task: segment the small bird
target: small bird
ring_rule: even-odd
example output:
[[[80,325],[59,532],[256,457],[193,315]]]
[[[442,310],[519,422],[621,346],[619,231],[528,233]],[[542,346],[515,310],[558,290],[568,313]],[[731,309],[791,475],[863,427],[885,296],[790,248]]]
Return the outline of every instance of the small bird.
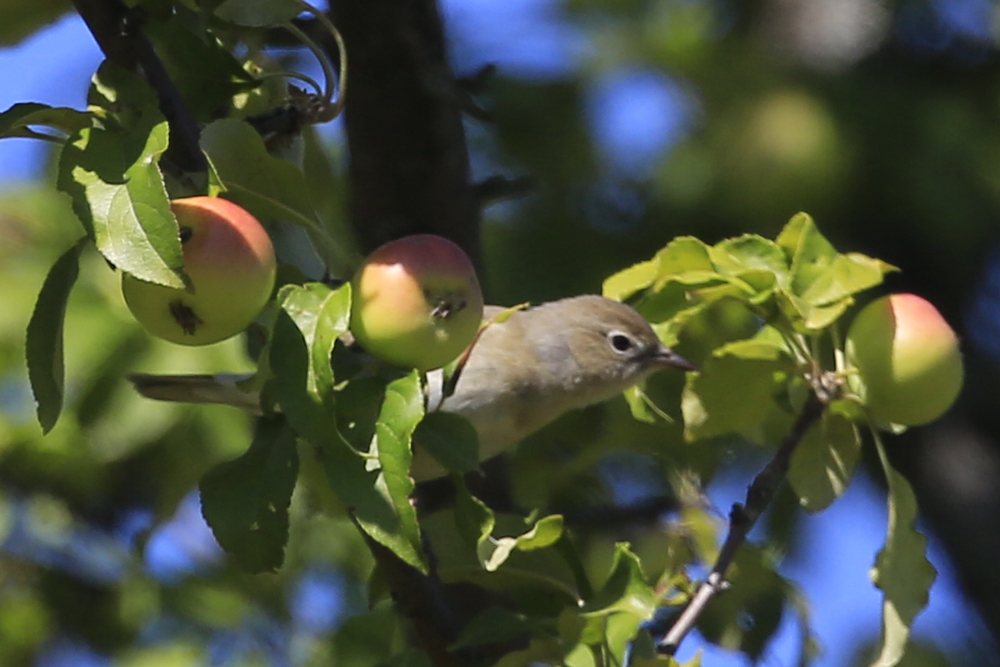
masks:
[[[503,452],[568,411],[599,403],[611,398],[663,368],[694,370],[697,368],[661,342],[648,322],[631,306],[596,295],[583,295],[546,303],[513,312],[507,319],[488,325],[473,346],[451,395],[441,393],[442,371],[428,373],[428,383],[432,390],[427,407],[460,414],[470,421],[478,434],[481,461]],[[242,391],[236,384],[244,375],[152,375],[138,374],[129,377],[141,394],[153,399],[201,403],[223,403],[259,412],[259,396]],[[417,454],[413,472],[417,480],[443,475],[445,471]],[[483,317],[488,321],[506,309],[488,305]]]

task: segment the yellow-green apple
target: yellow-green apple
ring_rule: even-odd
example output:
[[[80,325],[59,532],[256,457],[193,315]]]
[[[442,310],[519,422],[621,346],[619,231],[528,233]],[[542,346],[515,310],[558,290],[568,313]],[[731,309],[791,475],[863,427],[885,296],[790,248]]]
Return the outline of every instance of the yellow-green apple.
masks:
[[[915,294],[892,294],[873,301],[860,311],[849,328],[845,347],[847,360],[857,369],[860,377],[851,377],[850,384],[861,396],[874,417],[883,421],[906,425],[921,425],[937,419],[953,404],[959,394],[963,381],[963,363],[956,334],[933,305]]]
[[[483,299],[474,267],[466,253],[456,244],[442,237],[429,234],[417,234],[391,241],[375,250],[365,261],[352,280],[351,331],[362,347],[375,356],[394,365],[426,371],[444,366],[453,360],[472,342],[482,319]]]
[[[142,281],[128,274],[122,274],[122,290],[126,303],[136,319],[150,333],[172,342],[185,345],[205,345],[229,338],[244,330],[261,311],[272,294],[276,273],[276,258],[269,235],[256,218],[237,204],[220,198],[200,196],[174,200],[170,206],[178,222],[183,252],[184,268],[189,280],[188,288],[177,289]]]

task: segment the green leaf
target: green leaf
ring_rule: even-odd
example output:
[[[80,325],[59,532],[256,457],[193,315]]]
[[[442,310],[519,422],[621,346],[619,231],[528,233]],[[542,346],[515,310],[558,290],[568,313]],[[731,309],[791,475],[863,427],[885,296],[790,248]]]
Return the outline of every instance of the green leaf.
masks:
[[[58,258],[49,271],[42,286],[26,331],[26,357],[29,379],[36,404],[36,414],[43,431],[47,433],[55,426],[62,409],[64,393],[64,372],[63,331],[68,299],[79,273],[79,258],[86,238],[80,240]]]
[[[247,452],[237,459],[219,464],[204,476],[199,486],[204,517],[222,548],[244,569],[253,573],[275,571],[282,565],[289,527],[288,510],[298,473],[298,463],[295,435],[282,416],[259,418],[255,436]]]
[[[688,275],[688,281],[692,281],[691,273],[699,280],[698,276],[717,273],[711,257],[711,247],[695,237],[678,237],[673,240],[656,254],[655,259],[659,265],[661,279],[673,278]]]
[[[709,249],[709,255],[715,269],[724,274],[738,276],[747,272],[765,271],[783,279],[789,268],[788,261],[781,247],[776,243],[757,235],[745,235],[738,237],[724,240]]]
[[[656,609],[657,595],[644,578],[639,560],[626,543],[618,543],[615,547],[614,557],[608,578],[601,588],[581,609],[587,614],[608,614],[614,612],[626,612],[635,614],[644,619],[650,618]]]
[[[462,477],[458,475],[452,475],[456,489],[455,514],[455,524],[459,534],[470,547],[478,553],[479,544],[489,539],[496,525],[496,519],[494,514],[488,506],[470,493]]]
[[[871,667],[890,667],[899,664],[905,651],[912,623],[916,616],[927,604],[930,588],[936,577],[936,570],[926,557],[927,539],[915,527],[918,511],[915,496],[907,480],[892,467],[880,442],[875,442],[887,478],[889,519],[886,543],[878,554],[871,575],[872,581],[884,593],[883,612],[882,645],[877,659]]]
[[[281,25],[289,21],[304,11],[304,7],[302,3],[295,0],[226,0],[215,9],[215,13],[219,18],[237,25],[253,27],[264,27]]]
[[[305,228],[321,258],[334,275],[347,275],[346,268],[350,265],[349,252],[339,247],[321,225],[311,200],[308,185],[300,169],[289,161],[270,156],[259,134],[245,122],[225,118],[208,125],[202,132],[202,146],[226,188],[226,196],[241,205],[262,220],[279,220],[289,222]]]
[[[184,288],[182,252],[177,223],[170,209],[167,193],[157,162],[168,146],[168,126],[158,111],[155,95],[140,79],[106,64],[98,72],[90,92],[90,98],[115,110],[120,123],[109,120],[104,127],[84,128],[63,147],[59,161],[58,188],[71,196],[74,210],[104,257],[118,268],[140,279],[174,288]]]
[[[792,217],[777,237],[776,242],[789,260],[791,268],[789,288],[796,295],[802,295],[826,269],[838,255],[831,243],[821,234],[810,216],[805,213],[799,213]]]
[[[7,0],[0,4],[0,46],[12,46],[24,38],[33,34],[62,15],[74,10],[72,3],[65,0]]]
[[[70,135],[90,126],[92,117],[90,113],[63,107],[58,108],[36,103],[20,103],[14,105],[0,114],[0,138],[9,137],[30,137],[35,135],[30,128],[34,126],[44,126],[60,130]]]
[[[310,283],[303,286],[287,285],[280,290],[277,300],[280,308],[273,332],[269,360],[274,377],[271,387],[275,400],[279,404],[297,433],[319,447],[341,440],[332,413],[334,379],[330,360],[337,338],[347,331],[350,309],[350,286],[346,284],[335,290],[319,283]]]
[[[280,306],[289,316],[302,334],[309,351],[309,364],[307,387],[322,403],[331,398],[334,382],[331,358],[337,339],[348,331],[351,306],[351,287],[346,283],[334,291],[325,284],[313,282],[301,286],[291,285],[283,288],[279,300]]]
[[[879,260],[857,253],[837,255],[823,273],[817,275],[810,285],[801,295],[802,300],[812,305],[828,305],[862,291],[881,284],[886,273],[898,269]]]
[[[794,364],[781,343],[760,338],[738,341],[717,348],[703,366],[700,372],[688,374],[681,404],[685,425],[685,437],[690,441],[732,433],[741,433],[756,441],[762,440],[760,431],[769,415],[777,406],[775,395],[784,387],[786,375],[794,371]]]
[[[809,215],[801,213],[793,217],[778,237],[777,243],[791,260],[791,271],[785,286],[787,290],[780,304],[784,313],[798,330],[805,333],[818,331],[828,327],[845,312],[853,302],[852,295],[880,284],[885,274],[897,269],[881,261],[856,253],[840,254],[818,230]]]
[[[561,538],[563,533],[563,517],[559,515],[551,515],[542,518],[526,532],[516,536],[495,538],[480,540],[478,551],[481,564],[486,571],[493,572],[503,565],[515,550],[524,552],[551,546]]]
[[[851,480],[861,452],[861,440],[855,422],[829,408],[824,413],[822,420],[810,429],[800,443],[792,457],[788,477],[789,481],[801,504],[810,512],[816,512],[826,508],[845,491]]]
[[[659,263],[655,258],[634,265],[611,276],[604,281],[602,289],[603,296],[614,300],[623,301],[636,293],[649,287],[657,278],[659,274]]]
[[[147,21],[143,27],[143,32],[153,43],[155,50],[191,114],[200,122],[208,122],[218,117],[221,109],[232,107],[233,96],[256,87],[260,84],[221,43],[213,34],[206,32],[200,19],[194,21],[176,12],[166,21]]]
[[[435,411],[426,415],[417,426],[413,436],[416,447],[414,465],[412,469],[413,476],[418,479],[427,478],[430,474],[420,474],[418,467],[420,460],[420,451],[426,452],[442,467],[449,472],[464,473],[477,470],[479,466],[479,445],[476,430],[467,419],[458,414]]]
[[[350,287],[348,283],[334,291],[317,282],[303,286],[289,285],[282,288],[278,298],[280,309],[273,335],[269,362],[274,374],[273,395],[297,433],[314,446],[323,463],[328,482],[344,506],[348,507],[363,530],[412,566],[426,572],[414,507],[408,501],[414,485],[409,476],[412,432],[423,415],[423,395],[416,372],[382,387],[377,380],[350,382],[341,392],[335,392],[330,359],[337,338],[347,330],[350,308]],[[340,432],[339,424],[349,424],[348,439]]]
[[[604,585],[581,609],[582,616],[586,623],[581,632],[581,642],[611,652],[612,664],[625,664],[626,651],[638,634],[641,624],[652,618],[656,610],[658,597],[643,575],[638,557],[632,553],[626,544],[620,543],[616,546],[610,574]]]
[[[629,407],[633,418],[644,423],[656,423],[661,420],[668,422],[672,422],[673,418],[668,414],[659,408],[645,392],[642,385],[635,385],[623,391],[623,395]]]
[[[312,444],[322,462],[330,487],[366,533],[417,569],[426,571],[414,509],[408,500],[414,484],[408,475],[412,432],[423,413],[423,396],[416,372],[383,388],[371,382],[351,381],[342,391],[334,393],[330,357],[337,336],[346,330],[350,307],[350,287],[346,284],[334,292],[319,284],[285,286],[279,294],[279,312],[272,337],[270,364],[274,377],[271,386],[274,397],[298,435]],[[368,420],[349,431],[350,441],[339,431],[338,423],[350,423],[367,415]]]
[[[415,485],[409,474],[412,455],[412,437],[417,425],[424,416],[423,402],[424,398],[419,374],[415,371],[389,383],[376,425],[375,445],[381,467],[381,477],[379,481],[398,518],[398,527],[390,543],[385,542],[401,559],[419,568],[425,567],[422,543],[415,507],[409,500]],[[367,520],[360,511],[355,514],[364,527]]]

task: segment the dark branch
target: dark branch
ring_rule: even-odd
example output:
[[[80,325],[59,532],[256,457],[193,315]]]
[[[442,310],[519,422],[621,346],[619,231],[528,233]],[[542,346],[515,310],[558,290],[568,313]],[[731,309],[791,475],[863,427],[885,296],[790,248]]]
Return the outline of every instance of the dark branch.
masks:
[[[405,234],[427,232],[441,235],[456,241],[479,263],[479,204],[469,180],[469,164],[462,117],[463,94],[449,68],[440,16],[434,0],[397,1],[370,0],[332,2],[333,18],[344,39],[350,63],[350,89],[346,98],[345,119],[350,158],[351,212],[353,223],[365,250]]]
[[[361,531],[376,562],[389,587],[398,611],[413,624],[416,638],[427,653],[431,663],[437,667],[468,667],[471,663],[462,653],[449,650],[450,645],[457,639],[460,628],[436,577],[424,575],[402,561],[396,555]]]
[[[729,531],[713,568],[679,617],[661,641],[659,647],[661,652],[670,655],[675,654],[681,642],[693,627],[712,598],[726,587],[725,575],[735,556],[759,518],[769,506],[785,478],[794,451],[811,426],[821,418],[827,404],[826,398],[820,393],[811,393],[791,429],[771,460],[755,478],[749,487],[744,504],[735,503],[731,511]]]
[[[74,0],[74,5],[107,59],[121,68],[140,73],[157,93],[160,109],[170,126],[170,145],[165,155],[166,159],[181,172],[198,173],[207,172],[207,161],[199,146],[200,130],[148,39],[143,35],[138,24],[140,17],[118,0]]]

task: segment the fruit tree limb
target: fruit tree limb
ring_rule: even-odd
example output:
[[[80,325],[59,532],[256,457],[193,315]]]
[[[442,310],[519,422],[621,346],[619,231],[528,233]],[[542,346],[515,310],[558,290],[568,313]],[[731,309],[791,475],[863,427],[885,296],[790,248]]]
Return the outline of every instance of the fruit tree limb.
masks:
[[[676,621],[659,643],[660,652],[674,656],[685,636],[689,633],[712,598],[726,587],[726,572],[757,521],[773,500],[788,471],[792,455],[809,428],[821,418],[828,402],[823,392],[810,392],[808,398],[792,427],[773,457],[754,479],[748,488],[745,503],[735,503],[731,509],[729,531],[711,571]]]
[[[200,148],[200,128],[188,109],[149,40],[142,33],[140,27],[142,16],[118,0],[73,0],[74,6],[108,60],[121,68],[140,73],[157,94],[160,110],[168,122],[170,130],[170,144],[165,156],[174,167],[185,173],[207,173],[207,161]]]
[[[457,242],[479,266],[479,201],[470,180],[468,151],[462,119],[462,106],[466,97],[449,66],[441,20],[435,0],[369,0],[365,2],[334,0],[331,4],[333,20],[343,38],[350,61],[350,91],[346,97],[345,118],[349,148],[352,224],[366,252],[394,238],[413,233],[435,233]]]

